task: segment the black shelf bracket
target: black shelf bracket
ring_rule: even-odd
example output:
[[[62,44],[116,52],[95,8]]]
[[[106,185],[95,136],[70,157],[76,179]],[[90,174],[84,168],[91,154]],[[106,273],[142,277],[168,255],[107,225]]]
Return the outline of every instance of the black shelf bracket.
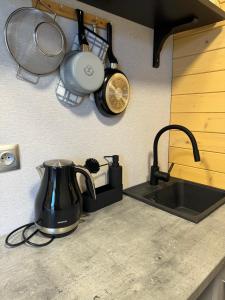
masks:
[[[164,44],[170,35],[175,34],[173,33],[184,31],[189,29],[195,27],[198,22],[198,18],[194,17],[196,16],[192,16],[184,19],[182,19],[172,23],[173,24],[166,22],[159,22],[156,26],[155,24],[154,33],[154,39],[153,60],[153,66],[154,68],[158,68],[160,64],[160,54]]]

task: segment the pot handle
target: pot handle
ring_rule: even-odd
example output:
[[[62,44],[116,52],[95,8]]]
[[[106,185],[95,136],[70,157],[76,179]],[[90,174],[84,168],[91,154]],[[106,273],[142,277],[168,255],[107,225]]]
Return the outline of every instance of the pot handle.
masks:
[[[113,48],[112,35],[112,25],[111,23],[107,23],[107,41],[109,45],[108,52],[108,57],[110,64],[114,64],[118,65],[118,61],[113,52]]]
[[[77,18],[78,22],[78,34],[79,42],[80,46],[84,48],[84,46],[88,46],[89,49],[89,45],[85,34],[84,19],[84,12],[82,10],[78,9],[76,9]]]
[[[16,77],[17,79],[21,80],[34,84],[38,84],[39,80],[40,77],[37,75],[31,73],[27,71],[20,66],[18,66]]]
[[[90,197],[94,200],[96,200],[96,197],[95,186],[93,178],[91,174],[86,168],[79,166],[75,166],[75,174],[78,173],[80,173],[85,176],[87,190],[90,195]]]

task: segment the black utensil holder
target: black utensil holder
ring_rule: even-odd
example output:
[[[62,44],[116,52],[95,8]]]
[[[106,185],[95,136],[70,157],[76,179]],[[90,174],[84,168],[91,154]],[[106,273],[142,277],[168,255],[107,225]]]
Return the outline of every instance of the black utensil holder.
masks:
[[[94,212],[100,209],[122,200],[123,196],[123,189],[122,187],[118,188],[114,188],[110,185],[108,184],[103,186],[96,188],[96,200],[93,200],[85,191],[83,194],[83,210],[86,212]]]

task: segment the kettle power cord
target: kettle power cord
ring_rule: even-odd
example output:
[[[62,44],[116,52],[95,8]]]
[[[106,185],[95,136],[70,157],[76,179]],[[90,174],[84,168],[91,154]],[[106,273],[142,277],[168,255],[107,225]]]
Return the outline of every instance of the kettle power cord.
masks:
[[[40,244],[34,243],[30,241],[31,238],[36,235],[40,231],[37,229],[27,237],[25,234],[27,230],[33,226],[35,226],[35,224],[34,222],[23,225],[17,228],[7,235],[6,239],[5,240],[5,244],[9,247],[17,247],[23,244],[27,244],[36,247],[43,247],[49,245],[55,238],[54,236],[50,237],[50,238],[47,242]],[[9,241],[12,236],[13,235],[20,230],[23,229],[22,234],[22,238],[23,238],[20,242],[14,243],[13,243]]]

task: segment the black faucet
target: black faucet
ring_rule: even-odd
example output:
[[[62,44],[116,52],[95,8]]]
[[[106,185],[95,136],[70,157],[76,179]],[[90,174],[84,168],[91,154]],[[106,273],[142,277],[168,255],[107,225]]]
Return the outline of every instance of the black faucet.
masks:
[[[160,171],[158,164],[158,143],[159,139],[163,133],[169,130],[174,129],[182,131],[187,134],[192,144],[194,158],[195,162],[200,161],[200,156],[197,143],[195,138],[191,131],[186,128],[186,127],[179,125],[170,125],[161,129],[157,134],[154,141],[153,150],[153,164],[151,167],[150,185],[158,185],[159,180],[165,181],[169,181],[170,177],[170,173],[172,169],[174,164],[172,164],[168,172],[168,173]]]

